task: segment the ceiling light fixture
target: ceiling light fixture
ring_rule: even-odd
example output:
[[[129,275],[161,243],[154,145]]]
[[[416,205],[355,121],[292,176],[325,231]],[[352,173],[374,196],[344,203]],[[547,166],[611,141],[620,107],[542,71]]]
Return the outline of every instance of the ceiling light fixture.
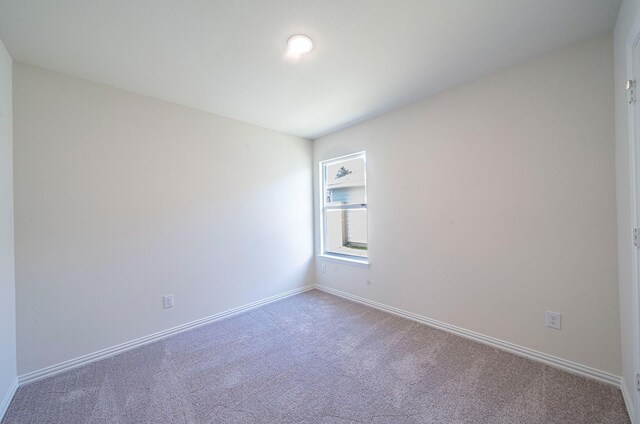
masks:
[[[291,36],[287,41],[287,50],[291,53],[297,55],[303,55],[309,53],[313,48],[313,43],[310,37],[306,35],[300,34]]]

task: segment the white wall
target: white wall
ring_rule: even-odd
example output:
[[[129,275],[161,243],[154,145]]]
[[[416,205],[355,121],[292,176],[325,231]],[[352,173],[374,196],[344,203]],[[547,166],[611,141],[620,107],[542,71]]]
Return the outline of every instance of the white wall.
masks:
[[[12,60],[1,41],[0,42],[0,418],[1,420],[3,402],[16,379],[16,336],[15,313],[14,225],[13,211],[12,120]]]
[[[615,100],[615,113],[617,192],[618,253],[618,272],[620,307],[621,340],[622,354],[622,375],[629,394],[634,393],[634,386],[633,331],[632,300],[632,249],[630,232],[632,227],[631,216],[629,168],[628,111],[625,83],[627,79],[626,43],[632,24],[639,18],[640,0],[624,0],[620,9],[614,32],[615,64],[615,82],[614,86]]]
[[[539,58],[356,126],[314,141],[314,162],[366,149],[367,157],[370,270],[328,263],[326,274],[316,267],[316,280],[321,284],[618,375],[621,375],[618,294],[617,287],[612,38],[608,36]],[[562,331],[544,327],[545,310],[562,312]]]
[[[18,343],[18,373],[22,374],[305,285],[313,281],[311,141],[17,63],[14,67],[14,131],[16,275]],[[176,308],[162,310],[162,295],[174,293]]]

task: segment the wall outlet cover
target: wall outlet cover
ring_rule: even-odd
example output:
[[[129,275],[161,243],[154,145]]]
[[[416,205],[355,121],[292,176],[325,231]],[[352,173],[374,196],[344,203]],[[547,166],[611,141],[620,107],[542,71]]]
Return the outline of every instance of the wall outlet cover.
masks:
[[[163,305],[164,309],[171,308],[174,306],[174,298],[173,294],[171,294],[163,296]]]
[[[557,312],[547,311],[546,310],[545,319],[545,325],[548,327],[553,328],[559,330],[561,329],[561,314]]]

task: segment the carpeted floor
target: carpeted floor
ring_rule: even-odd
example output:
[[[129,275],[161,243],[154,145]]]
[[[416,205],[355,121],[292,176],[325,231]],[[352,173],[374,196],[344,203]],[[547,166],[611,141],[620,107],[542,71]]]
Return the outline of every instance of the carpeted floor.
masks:
[[[314,290],[120,354],[116,356],[19,388],[2,424],[149,423],[159,424],[202,423],[541,423],[629,423],[620,391],[616,388],[577,376],[407,320]]]

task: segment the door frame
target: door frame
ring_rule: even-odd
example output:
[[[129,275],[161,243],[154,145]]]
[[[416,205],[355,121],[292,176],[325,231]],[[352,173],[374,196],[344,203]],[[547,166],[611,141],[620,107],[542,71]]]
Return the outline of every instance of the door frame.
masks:
[[[638,124],[636,116],[640,106],[638,101],[627,102],[628,116],[628,129],[629,167],[631,227],[627,229],[628,238],[624,237],[632,246],[632,315],[634,378],[632,385],[633,389],[628,400],[626,395],[624,400],[632,402],[633,413],[632,422],[640,424],[640,393],[636,388],[637,375],[640,371],[640,254],[639,247],[633,246],[633,232],[635,228],[640,228],[640,210],[637,178],[640,173],[640,162],[637,156],[640,151],[640,135],[637,129]],[[640,14],[633,24],[626,41],[626,72],[627,80],[634,80],[634,100],[640,92],[637,86],[639,78],[636,62],[640,58],[636,58],[635,49],[640,42]],[[623,393],[626,392],[626,387],[622,387]]]

